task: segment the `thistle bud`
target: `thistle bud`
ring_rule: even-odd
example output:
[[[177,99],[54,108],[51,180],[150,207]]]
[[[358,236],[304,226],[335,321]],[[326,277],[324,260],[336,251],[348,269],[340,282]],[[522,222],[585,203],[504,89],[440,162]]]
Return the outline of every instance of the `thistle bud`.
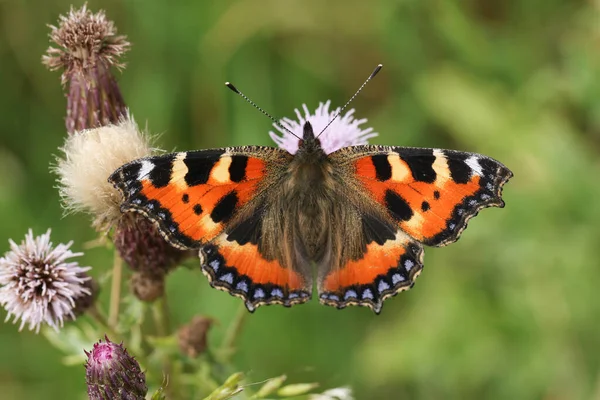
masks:
[[[207,337],[209,329],[213,322],[213,319],[202,316],[195,316],[190,323],[180,328],[178,332],[179,345],[181,352],[191,358],[197,357],[205,351],[207,346]]]
[[[136,272],[131,277],[129,283],[131,292],[141,301],[152,302],[163,296],[165,289],[165,275],[161,274],[155,275],[142,272]]]
[[[88,396],[90,400],[108,400],[112,399],[135,400],[143,400],[148,390],[146,385],[145,376],[136,360],[129,354],[123,346],[112,342],[105,336],[106,342],[102,342],[102,340],[95,344],[90,352],[85,352],[88,358],[85,365],[86,369],[86,381],[88,389]]]

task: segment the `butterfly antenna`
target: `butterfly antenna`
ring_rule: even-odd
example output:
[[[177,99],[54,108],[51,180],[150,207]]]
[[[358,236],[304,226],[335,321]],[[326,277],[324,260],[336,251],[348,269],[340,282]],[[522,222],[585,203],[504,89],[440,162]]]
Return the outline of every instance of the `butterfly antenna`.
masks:
[[[346,108],[362,90],[370,80],[374,78],[382,68],[383,66],[382,64],[378,64],[374,71],[370,75],[358,89],[354,94],[346,103],[340,110],[329,122],[321,132],[317,135],[317,139],[336,119],[337,119]]]
[[[240,91],[232,84],[229,82],[225,82],[225,85],[234,92],[239,95],[250,104],[257,109],[264,115],[270,119],[278,126],[292,135],[299,139],[302,139],[296,135],[289,129],[282,125],[280,121],[276,119],[260,107]]]

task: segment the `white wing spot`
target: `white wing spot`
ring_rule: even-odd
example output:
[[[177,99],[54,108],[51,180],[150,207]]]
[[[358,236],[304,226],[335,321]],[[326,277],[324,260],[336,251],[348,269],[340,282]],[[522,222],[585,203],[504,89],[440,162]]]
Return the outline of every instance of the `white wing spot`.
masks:
[[[479,164],[478,159],[476,156],[471,156],[465,160],[465,162],[477,175],[482,176],[483,176],[483,170],[481,165]]]
[[[266,295],[265,294],[263,290],[264,289],[259,288],[257,289],[256,289],[254,294],[254,298],[262,298]]]
[[[392,277],[392,281],[395,286],[398,282],[406,281],[405,280],[405,279],[402,275],[398,274],[394,274]]]
[[[373,295],[370,289],[365,289],[362,295],[363,300],[364,299],[373,299]]]
[[[151,162],[147,160],[142,160],[141,163],[141,167],[138,173],[138,180],[140,181],[145,179],[151,172],[154,168],[154,164]]]
[[[414,262],[412,260],[408,259],[404,261],[404,266],[408,272],[414,267]]]

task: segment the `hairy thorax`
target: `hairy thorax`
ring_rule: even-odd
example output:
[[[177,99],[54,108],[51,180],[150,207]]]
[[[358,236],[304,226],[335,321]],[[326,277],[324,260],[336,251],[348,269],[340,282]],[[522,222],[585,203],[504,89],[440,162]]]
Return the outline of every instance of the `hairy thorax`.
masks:
[[[296,241],[302,246],[302,251],[310,259],[317,262],[321,260],[330,240],[331,230],[331,221],[335,214],[334,193],[334,182],[332,174],[332,167],[324,153],[307,154],[291,164],[288,171],[290,178],[284,186],[286,208],[290,213],[285,215],[292,216],[290,223],[295,225],[291,227],[297,235]]]

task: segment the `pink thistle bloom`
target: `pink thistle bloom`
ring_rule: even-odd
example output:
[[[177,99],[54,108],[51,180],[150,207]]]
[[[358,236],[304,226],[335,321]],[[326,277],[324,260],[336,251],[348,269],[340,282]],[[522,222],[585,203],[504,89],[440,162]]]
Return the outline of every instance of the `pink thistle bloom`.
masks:
[[[379,135],[370,128],[363,129],[359,126],[368,121],[365,119],[355,119],[353,115],[355,110],[350,108],[344,115],[340,115],[318,138],[325,153],[329,154],[343,147],[368,144],[368,140]],[[341,108],[329,111],[330,101],[319,104],[314,114],[310,113],[306,105],[303,105],[304,116],[298,109],[295,110],[298,121],[287,118],[280,120],[281,124],[299,137],[303,137],[303,127],[306,121],[310,122],[316,135],[319,135],[331,120],[340,112]],[[294,155],[298,149],[298,139],[280,127],[276,123],[273,126],[280,132],[276,133],[271,131],[269,134],[279,147],[286,150]]]
[[[69,249],[72,243],[60,244],[54,247],[50,240],[50,229],[44,234],[35,238],[30,229],[24,241],[19,245],[9,239],[11,250],[0,259],[0,304],[8,311],[7,320],[14,315],[14,321],[21,320],[20,331],[27,323],[29,329],[38,333],[42,322],[57,330],[63,326],[65,318],[75,319],[74,310],[79,300],[92,294],[86,282],[92,279],[85,274],[91,267],[80,267],[77,262],[67,260],[71,258],[83,255],[83,253],[74,253]]]

